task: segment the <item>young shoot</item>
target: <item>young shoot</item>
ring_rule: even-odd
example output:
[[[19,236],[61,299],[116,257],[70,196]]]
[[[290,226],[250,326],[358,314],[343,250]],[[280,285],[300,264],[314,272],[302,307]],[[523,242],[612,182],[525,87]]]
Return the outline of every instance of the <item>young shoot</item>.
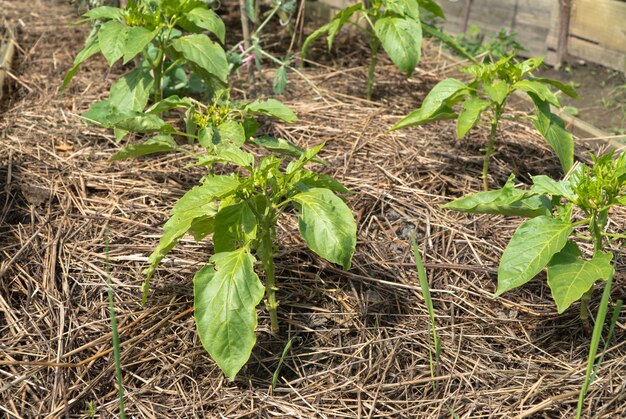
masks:
[[[474,64],[461,70],[474,77],[468,84],[453,78],[448,78],[435,85],[425,98],[421,107],[403,118],[392,127],[393,130],[419,125],[434,121],[449,119],[456,119],[457,138],[461,139],[475,126],[481,121],[481,115],[488,114],[490,131],[483,161],[482,180],[484,192],[488,190],[488,177],[489,161],[495,150],[495,145],[498,135],[498,126],[505,112],[506,101],[515,90],[524,91],[534,102],[534,114],[532,118],[536,128],[546,140],[557,156],[565,173],[569,171],[573,163],[574,145],[572,137],[565,129],[563,121],[551,112],[550,106],[561,107],[558,97],[549,87],[554,87],[571,97],[578,97],[572,86],[554,80],[532,76],[532,72],[542,64],[542,58],[532,58],[519,63],[514,62],[513,57],[508,57],[489,64]],[[459,113],[453,108],[460,103]]]

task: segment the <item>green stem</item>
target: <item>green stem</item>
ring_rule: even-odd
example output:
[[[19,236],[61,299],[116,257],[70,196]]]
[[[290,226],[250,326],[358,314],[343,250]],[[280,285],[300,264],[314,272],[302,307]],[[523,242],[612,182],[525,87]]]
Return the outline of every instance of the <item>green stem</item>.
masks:
[[[162,87],[163,69],[163,63],[164,59],[163,46],[161,43],[160,47],[155,60],[154,60],[152,68],[154,77],[154,81],[155,97],[154,99],[155,103],[161,101],[163,97]]]
[[[487,192],[489,187],[488,182],[488,177],[489,161],[491,157],[494,152],[495,144],[497,137],[497,129],[501,113],[501,109],[496,109],[495,112],[493,121],[491,123],[491,129],[486,150],[484,156],[482,172],[483,190]]]
[[[269,208],[264,218],[262,226],[261,239],[262,248],[259,254],[265,275],[266,301],[266,306],[270,316],[270,325],[272,334],[278,335],[279,331],[279,326],[277,314],[278,303],[276,297],[277,286],[276,288],[274,257],[273,245],[275,233],[273,222],[274,215],[274,211]]]
[[[377,53],[380,46],[380,42],[376,36],[372,35],[370,43],[370,49],[371,57],[369,66],[368,71],[368,76],[366,90],[366,98],[371,101],[373,90],[374,81],[375,73],[375,69],[377,62]]]

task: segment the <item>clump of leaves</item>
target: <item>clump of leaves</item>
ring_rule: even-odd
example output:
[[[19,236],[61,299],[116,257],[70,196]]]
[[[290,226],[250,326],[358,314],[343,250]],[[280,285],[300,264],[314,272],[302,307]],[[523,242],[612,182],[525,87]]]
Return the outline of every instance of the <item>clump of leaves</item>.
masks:
[[[459,139],[465,136],[467,132],[479,123],[483,114],[489,114],[490,132],[484,158],[482,176],[484,190],[488,191],[488,173],[489,161],[495,150],[499,123],[503,116],[507,100],[515,90],[524,91],[534,102],[534,114],[532,118],[536,128],[546,140],[559,159],[564,172],[568,172],[573,163],[574,145],[571,134],[565,130],[563,121],[556,115],[551,112],[551,106],[561,107],[558,97],[551,89],[552,86],[570,97],[578,97],[573,86],[554,80],[532,76],[532,72],[542,64],[542,58],[532,58],[519,63],[515,62],[513,57],[508,57],[489,64],[482,63],[471,65],[461,70],[475,78],[468,84],[453,78],[448,78],[435,85],[425,98],[421,107],[403,118],[393,126],[392,130],[399,129],[445,119],[457,119],[456,132]],[[461,112],[455,112],[454,105],[461,103]]]
[[[521,52],[526,50],[515,38],[517,34],[502,28],[495,34],[485,36],[481,31],[479,27],[470,23],[468,30],[456,37],[457,42],[470,54],[474,56],[485,55],[485,61],[490,62],[505,57],[513,55],[514,56]]]
[[[129,0],[125,9],[103,6],[88,11],[81,22],[88,21],[96,22],[84,48],[76,56],[72,67],[64,79],[63,90],[67,87],[83,62],[100,52],[111,66],[121,60],[123,65],[140,56],[140,63],[137,68],[126,74],[112,85],[107,105],[123,111],[140,112],[146,108],[152,94],[153,103],[162,99],[167,88],[168,93],[194,86],[197,91],[207,90],[212,91],[224,88],[227,84],[229,66],[225,52],[220,44],[211,39],[204,31],[208,32],[220,42],[224,43],[225,29],[222,19],[201,0]],[[123,130],[116,130],[116,136],[119,140],[127,133]]]
[[[302,48],[302,57],[306,56],[312,43],[327,33],[328,48],[331,49],[336,36],[344,25],[352,25],[361,30],[365,31],[369,39],[370,54],[371,53],[366,90],[366,97],[371,100],[373,89],[377,54],[381,46],[395,65],[409,76],[413,73],[420,60],[423,33],[425,32],[440,39],[462,53],[464,53],[453,38],[444,34],[437,28],[421,18],[427,12],[436,17],[444,18],[444,14],[439,5],[433,0],[374,0],[368,3],[368,8],[361,3],[350,6],[342,10],[327,24],[314,31],[305,41]],[[365,20],[365,25],[361,24],[358,20]]]
[[[606,231],[610,209],[615,206],[626,206],[626,154],[621,154],[614,159],[614,153],[610,152],[599,157],[593,156],[593,163],[591,167],[579,162],[563,180],[557,181],[543,175],[532,177],[533,184],[528,190],[515,187],[512,175],[504,187],[498,190],[475,193],[445,204],[444,208],[458,211],[528,217],[515,231],[500,260],[496,295],[520,287],[547,268],[547,281],[559,313],[563,312],[575,302],[581,300],[581,319],[588,325],[588,303],[595,281],[606,280],[613,274],[612,260],[614,255],[607,248],[611,241],[626,238],[622,234],[613,234]],[[593,244],[591,257],[585,256],[578,243],[582,240]]]

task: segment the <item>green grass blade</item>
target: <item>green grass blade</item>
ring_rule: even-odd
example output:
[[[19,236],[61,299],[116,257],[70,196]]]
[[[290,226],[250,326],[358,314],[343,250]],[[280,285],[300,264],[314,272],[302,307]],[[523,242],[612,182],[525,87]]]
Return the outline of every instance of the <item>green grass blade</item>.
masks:
[[[289,340],[285,346],[283,350],[277,366],[275,371],[273,375],[271,386],[271,390],[272,394],[275,388],[278,381],[280,372],[285,358],[292,346],[294,341],[297,337],[294,337]]]
[[[434,348],[434,361],[433,358],[433,350],[430,351],[430,368],[432,377],[437,376],[436,371],[439,367],[441,350],[441,341],[437,334],[435,320],[435,314],[428,280],[418,246],[413,235],[411,239],[414,255],[417,270],[421,289],[429,314],[429,336],[432,336]]]
[[[598,349],[606,316],[608,309],[608,304],[610,296],[612,283],[613,279],[613,275],[610,275],[607,280],[604,289],[593,330],[590,347],[585,378],[579,397],[576,418],[579,419],[581,416],[585,397],[594,377],[595,359]]]
[[[107,279],[108,306],[111,320],[112,338],[113,352],[115,369],[118,395],[119,415],[120,419],[126,419],[124,399],[124,393],[120,353],[120,341],[115,306],[110,278],[109,242],[109,230],[107,225],[105,233],[105,259]]]

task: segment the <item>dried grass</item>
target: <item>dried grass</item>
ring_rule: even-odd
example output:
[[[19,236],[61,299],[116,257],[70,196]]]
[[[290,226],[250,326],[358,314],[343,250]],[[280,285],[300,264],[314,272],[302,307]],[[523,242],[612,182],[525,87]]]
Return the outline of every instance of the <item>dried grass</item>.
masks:
[[[104,94],[114,77],[98,59],[85,66],[65,96],[56,92],[73,54],[81,47],[86,29],[65,27],[73,19],[70,8],[61,3],[29,2],[28,6],[0,0],[0,7],[12,19],[21,18],[20,48],[11,95],[0,118],[0,349],[0,408],[7,417],[81,417],[91,401],[101,417],[116,416],[116,397],[106,290],[104,243],[105,226],[110,228],[112,274],[120,327],[127,412],[134,417],[421,417],[518,417],[572,418],[584,371],[589,340],[583,333],[574,308],[559,316],[543,281],[537,280],[498,299],[492,299],[498,257],[517,224],[516,220],[490,216],[468,216],[442,210],[438,205],[480,187],[481,153],[488,132],[480,130],[461,143],[454,140],[453,124],[442,123],[391,133],[386,128],[417,105],[431,86],[453,69],[432,46],[415,77],[406,82],[388,62],[378,68],[377,103],[360,99],[366,72],[364,65],[336,68],[312,65],[305,72],[324,95],[320,96],[301,80],[294,79],[284,99],[301,118],[295,125],[275,124],[266,128],[303,146],[327,142],[322,157],[332,165],[327,169],[355,192],[347,199],[358,221],[358,247],[351,272],[343,272],[305,251],[293,219],[281,224],[278,272],[282,336],[271,337],[266,313],[261,310],[257,348],[234,384],[226,380],[201,347],[193,325],[191,276],[212,251],[209,243],[185,239],[159,268],[147,306],[139,305],[141,271],[174,201],[202,175],[184,168],[187,157],[168,155],[117,163],[107,161],[118,146],[107,131],[85,126],[76,117]],[[557,160],[526,122],[505,122],[492,167],[492,185],[502,184],[512,171],[523,181],[535,173],[559,174]],[[586,417],[616,418],[626,413],[623,318],[586,403]],[[420,292],[408,235],[416,230],[431,284],[443,352],[436,380],[429,375],[428,314]],[[294,339],[273,394],[269,384],[287,339]],[[623,258],[619,258],[614,297],[624,296]],[[624,214],[616,214],[617,228],[624,227]],[[60,20],[47,20],[52,6]]]

